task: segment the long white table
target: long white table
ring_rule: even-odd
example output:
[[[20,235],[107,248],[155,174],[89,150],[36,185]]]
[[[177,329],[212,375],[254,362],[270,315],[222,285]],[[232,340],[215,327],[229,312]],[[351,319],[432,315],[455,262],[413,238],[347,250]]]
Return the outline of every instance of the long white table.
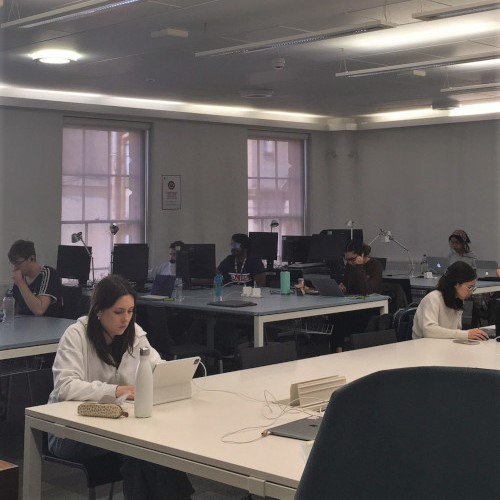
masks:
[[[302,442],[275,436],[259,437],[265,427],[304,417],[302,413],[287,414],[275,422],[266,419],[265,390],[279,401],[288,397],[291,383],[337,374],[346,376],[348,382],[381,369],[428,365],[456,366],[500,369],[500,343],[491,340],[475,345],[457,344],[450,340],[422,339],[330,355],[196,379],[193,395],[191,399],[154,407],[152,417],[148,419],[134,419],[132,404],[126,403],[130,418],[110,419],[82,417],[77,415],[78,402],[66,402],[25,409],[24,498],[28,500],[40,499],[41,475],[41,431],[45,431],[208,478],[241,488],[258,495],[287,499],[293,498],[305,464]],[[245,444],[230,444],[223,441],[227,433],[250,427],[249,431],[227,436],[226,440],[239,441],[257,441]],[[254,401],[241,395],[249,396],[260,401]]]
[[[234,315],[253,319],[254,331],[254,346],[259,347],[264,345],[264,324],[271,322],[325,315],[343,312],[374,308],[379,309],[381,314],[388,312],[388,297],[380,295],[371,295],[364,298],[344,297],[331,297],[311,295],[302,296],[274,294],[270,289],[263,288],[261,298],[246,298],[242,299],[257,303],[255,306],[241,307],[236,308],[232,307],[207,305],[212,299],[212,290],[189,290],[184,292],[185,298],[182,302],[169,301],[146,301],[139,299],[138,303],[152,306],[174,308],[181,310],[199,311],[211,318],[220,315]],[[241,287],[225,289],[224,299],[240,299]],[[209,343],[213,343],[210,333],[213,328],[209,328]]]
[[[16,317],[13,322],[5,323],[0,323],[0,360],[50,353],[56,352],[58,343],[65,330],[75,320],[60,318],[26,316]]]

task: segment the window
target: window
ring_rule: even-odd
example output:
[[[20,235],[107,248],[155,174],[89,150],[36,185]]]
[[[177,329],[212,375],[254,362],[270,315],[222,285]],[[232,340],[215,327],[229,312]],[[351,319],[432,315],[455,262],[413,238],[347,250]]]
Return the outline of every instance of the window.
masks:
[[[305,205],[305,135],[297,138],[273,136],[267,137],[262,136],[248,139],[248,231],[271,231],[271,221],[276,220],[280,224],[275,230],[279,235],[279,255],[281,255],[281,235],[304,235]]]
[[[111,270],[111,253],[113,243],[140,243],[145,241],[145,194],[147,130],[134,128],[109,127],[93,123],[90,125],[69,123],[64,126],[63,133],[61,236],[61,244],[71,244],[71,234],[81,232],[86,245],[92,248],[96,278],[105,277]],[[111,233],[111,224],[115,224],[119,227],[116,236]]]

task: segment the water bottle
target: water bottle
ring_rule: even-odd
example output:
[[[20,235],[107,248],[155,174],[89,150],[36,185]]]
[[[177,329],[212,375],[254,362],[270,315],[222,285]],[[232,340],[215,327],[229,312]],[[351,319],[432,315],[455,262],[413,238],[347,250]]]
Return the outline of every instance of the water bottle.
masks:
[[[426,254],[424,254],[421,261],[420,266],[420,273],[423,274],[429,271],[428,265],[427,258]]]
[[[13,321],[15,317],[15,301],[12,289],[8,289],[5,294],[3,301],[3,322],[8,323]]]
[[[216,301],[222,301],[223,291],[223,279],[224,281],[223,275],[219,274],[218,274],[214,277],[213,288],[213,300]]]
[[[150,360],[150,351],[149,347],[140,348],[140,359],[136,374],[135,383],[135,417],[142,418],[151,417],[153,404],[153,372]]]
[[[182,278],[178,277],[177,277],[175,281],[174,290],[174,300],[180,302],[184,300],[183,291],[183,282]]]

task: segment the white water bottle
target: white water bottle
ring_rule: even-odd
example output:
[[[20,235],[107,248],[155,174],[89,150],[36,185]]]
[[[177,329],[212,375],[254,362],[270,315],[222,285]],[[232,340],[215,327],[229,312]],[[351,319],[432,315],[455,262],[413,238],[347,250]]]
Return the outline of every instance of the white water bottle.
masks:
[[[140,359],[136,374],[135,385],[135,417],[142,418],[151,417],[153,404],[153,373],[150,358],[150,351],[149,347],[140,348]]]
[[[8,323],[13,322],[15,317],[15,300],[13,296],[13,292],[12,289],[8,289],[5,294],[3,301],[3,322]]]

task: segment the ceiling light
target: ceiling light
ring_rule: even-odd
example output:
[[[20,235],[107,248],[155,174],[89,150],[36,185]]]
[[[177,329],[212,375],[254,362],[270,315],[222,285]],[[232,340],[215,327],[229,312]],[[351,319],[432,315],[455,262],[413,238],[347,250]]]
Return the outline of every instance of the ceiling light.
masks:
[[[118,0],[110,2],[109,0],[87,0],[44,12],[23,18],[18,19],[0,24],[0,28],[8,28],[12,27],[27,28],[31,28],[55,22],[72,20],[81,17],[86,16],[130,4],[140,2],[145,0]]]
[[[154,31],[151,32],[151,37],[153,38],[157,38],[167,36],[182,38],[186,38],[189,37],[189,31],[181,29],[173,28],[165,28],[165,29]]]
[[[32,59],[43,63],[50,64],[65,64],[74,61],[78,60],[81,56],[77,53],[69,50],[63,50],[49,49],[36,52],[31,55]]]
[[[478,13],[494,10],[500,8],[500,0],[486,0],[467,4],[429,11],[414,13],[412,14],[412,18],[424,21],[429,21]]]
[[[500,83],[498,82],[496,83],[491,83],[479,84],[463,86],[452,86],[445,88],[441,89],[440,92],[445,93],[462,93],[488,91],[496,91],[494,90],[500,91]]]
[[[371,68],[360,70],[348,71],[340,72],[335,74],[336,77],[341,77],[345,76],[350,77],[356,77],[369,76],[400,72],[435,68],[469,63],[473,62],[486,61],[496,59],[500,59],[500,52],[490,52],[488,53],[479,54],[468,56],[464,56],[445,59],[438,59],[427,61],[380,67]]]
[[[300,44],[310,43],[335,38],[353,35],[386,29],[395,27],[395,24],[381,21],[374,21],[357,25],[307,33],[303,34],[246,44],[219,49],[199,52],[195,53],[195,57],[209,57],[248,53]]]
[[[241,97],[251,99],[256,99],[269,98],[273,96],[274,92],[273,90],[269,89],[249,89],[247,90],[240,90],[239,93]]]

